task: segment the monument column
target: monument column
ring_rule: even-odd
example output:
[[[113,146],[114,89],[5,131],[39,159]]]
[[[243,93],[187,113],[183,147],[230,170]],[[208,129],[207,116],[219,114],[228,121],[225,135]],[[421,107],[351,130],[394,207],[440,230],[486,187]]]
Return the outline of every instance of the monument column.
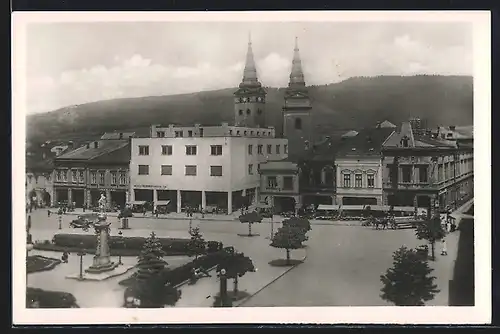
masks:
[[[68,205],[71,205],[73,201],[72,200],[72,188],[68,188]]]
[[[107,208],[111,208],[112,204],[111,202],[112,200],[111,195],[111,191],[110,189],[106,189],[106,194],[107,204],[106,202]]]
[[[155,212],[157,207],[158,198],[158,194],[157,189],[153,189],[153,212]]]

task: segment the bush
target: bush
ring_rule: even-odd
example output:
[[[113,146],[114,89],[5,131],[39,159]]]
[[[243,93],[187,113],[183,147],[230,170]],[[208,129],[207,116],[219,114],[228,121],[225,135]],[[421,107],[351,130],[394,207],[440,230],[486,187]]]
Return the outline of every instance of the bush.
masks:
[[[64,247],[69,247],[81,249],[82,248],[91,250],[96,248],[96,239],[95,235],[81,234],[55,234],[52,242],[57,246]],[[122,237],[123,243],[120,242],[120,237],[116,236],[110,236],[109,241],[109,246],[111,250],[120,250],[118,249],[135,250],[140,251],[142,248],[147,238],[141,237]],[[166,238],[158,238],[161,244],[163,249],[166,253],[174,253],[187,254],[187,246],[190,239]]]
[[[78,308],[75,297],[71,293],[56,291],[46,291],[41,289],[28,287],[26,294],[26,307],[29,308]]]
[[[207,244],[207,253],[213,253],[223,249],[223,244],[222,242],[212,241],[208,241]]]
[[[31,273],[44,271],[48,271],[54,269],[57,265],[61,263],[61,260],[37,255],[38,256],[29,256],[27,259],[27,268],[26,266],[27,273]]]

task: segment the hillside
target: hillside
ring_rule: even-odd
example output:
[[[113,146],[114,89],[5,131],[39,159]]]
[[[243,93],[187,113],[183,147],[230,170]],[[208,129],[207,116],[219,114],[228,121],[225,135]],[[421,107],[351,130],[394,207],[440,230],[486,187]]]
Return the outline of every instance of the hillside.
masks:
[[[425,76],[401,77],[391,76],[351,78],[340,83],[310,87],[310,94],[313,101],[314,119],[320,133],[337,132],[341,130],[370,126],[377,121],[386,119],[396,124],[413,116],[427,118],[429,125],[467,125],[473,123],[473,77],[459,76]],[[60,109],[47,113],[27,116],[27,133],[29,141],[40,142],[49,139],[83,139],[112,130],[134,130],[141,134],[147,133],[150,124],[165,124],[169,123],[184,124],[219,124],[223,122],[231,122],[233,117],[233,101],[232,94],[235,88],[178,95],[107,100]],[[281,111],[284,89],[267,88],[268,94],[266,109],[269,124],[281,130]]]

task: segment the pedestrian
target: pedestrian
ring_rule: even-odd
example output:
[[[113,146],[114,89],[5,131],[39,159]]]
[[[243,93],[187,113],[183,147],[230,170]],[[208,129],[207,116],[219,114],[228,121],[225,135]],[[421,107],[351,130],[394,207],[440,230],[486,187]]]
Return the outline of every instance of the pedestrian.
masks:
[[[66,252],[63,252],[61,259],[63,263],[68,263],[68,261],[69,253],[65,251]]]
[[[51,213],[50,209],[48,209],[47,212],[48,217],[50,217]]]
[[[443,237],[442,244],[442,248],[441,255],[446,256],[447,254],[447,250],[446,241]]]

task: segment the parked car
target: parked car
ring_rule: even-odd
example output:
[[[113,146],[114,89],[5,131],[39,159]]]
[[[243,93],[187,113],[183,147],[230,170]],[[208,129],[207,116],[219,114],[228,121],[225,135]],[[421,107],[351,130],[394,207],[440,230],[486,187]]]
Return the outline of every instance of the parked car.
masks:
[[[74,228],[78,228],[87,229],[93,226],[94,222],[95,221],[88,216],[79,215],[76,219],[70,222],[70,227]]]

